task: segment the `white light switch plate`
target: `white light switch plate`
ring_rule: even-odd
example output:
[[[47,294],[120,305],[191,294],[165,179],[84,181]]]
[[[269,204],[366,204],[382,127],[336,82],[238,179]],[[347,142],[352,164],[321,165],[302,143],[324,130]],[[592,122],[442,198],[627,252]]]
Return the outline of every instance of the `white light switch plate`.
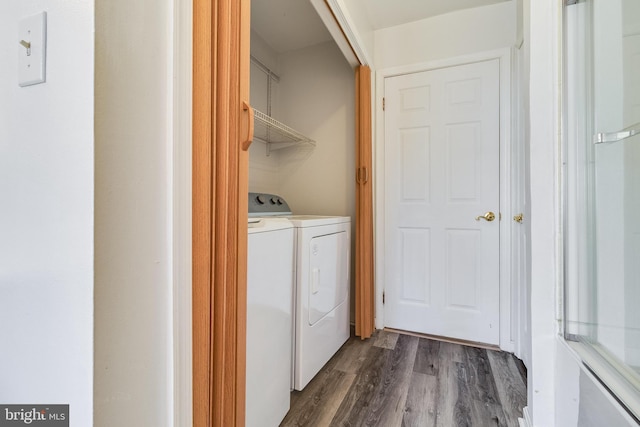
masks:
[[[27,86],[45,82],[46,78],[46,12],[42,12],[33,16],[25,18],[19,22],[19,37],[16,43],[19,54],[19,86]],[[31,43],[29,49],[19,43],[22,41],[26,43]]]

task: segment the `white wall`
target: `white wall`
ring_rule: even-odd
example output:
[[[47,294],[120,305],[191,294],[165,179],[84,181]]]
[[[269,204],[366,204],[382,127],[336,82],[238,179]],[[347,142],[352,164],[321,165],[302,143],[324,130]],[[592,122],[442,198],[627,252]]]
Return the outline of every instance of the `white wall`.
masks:
[[[93,119],[93,0],[75,1],[51,0],[46,2],[26,0],[17,2],[0,2],[0,139],[0,290],[0,402],[22,404],[70,404],[71,426],[87,426],[92,424],[93,212]],[[18,20],[42,11],[47,11],[47,81],[43,84],[22,88],[17,84]]]
[[[293,211],[298,214],[354,215],[355,209],[355,99],[354,72],[334,42],[330,42],[278,55],[254,34],[252,38],[252,54],[279,75],[281,82],[272,84],[273,98],[273,117],[317,142],[315,147],[304,144],[279,150],[276,144],[268,157],[264,142],[255,140],[250,149],[250,191],[280,194],[288,201]],[[265,109],[266,101],[264,74],[252,66],[251,102],[256,108]]]
[[[280,190],[285,199],[290,200],[292,210],[299,214],[340,215],[354,216],[355,209],[355,74],[334,42],[319,45],[285,54],[280,57],[281,75],[279,117],[287,124],[316,141],[316,146],[312,148],[301,147],[278,151],[280,162]]]
[[[266,193],[279,194],[279,164],[277,155],[267,155],[267,147],[264,143],[256,139],[251,145],[249,151],[249,191]],[[259,66],[252,62],[250,69],[250,102],[253,108],[267,114],[269,101],[267,96],[268,76]],[[251,55],[275,74],[279,75],[278,53],[269,46],[267,42],[254,32],[251,32]],[[279,92],[279,82],[271,80],[271,112],[273,117],[278,118]]]
[[[171,180],[172,90],[172,1],[96,0],[96,73],[95,233],[95,426],[172,426],[172,293],[171,240],[172,184]]]
[[[385,29],[375,31],[374,61],[376,69],[407,65],[439,59],[449,58],[512,46],[516,40],[517,19],[515,0],[487,6],[455,12]]]
[[[525,31],[524,29],[525,25],[524,20],[525,16],[524,11],[524,0],[515,0],[516,4],[516,34],[517,44],[520,45],[520,43],[524,42],[524,35]]]
[[[534,426],[554,426],[556,396],[562,396],[565,387],[574,387],[568,383],[556,382],[557,369],[556,350],[558,327],[556,321],[556,310],[560,281],[559,258],[560,254],[559,229],[560,212],[559,197],[559,63],[559,15],[561,5],[553,0],[537,0],[529,2],[528,8],[530,27],[527,47],[529,54],[529,128],[531,204],[531,330],[532,342],[531,367],[528,373],[528,407],[532,411]]]

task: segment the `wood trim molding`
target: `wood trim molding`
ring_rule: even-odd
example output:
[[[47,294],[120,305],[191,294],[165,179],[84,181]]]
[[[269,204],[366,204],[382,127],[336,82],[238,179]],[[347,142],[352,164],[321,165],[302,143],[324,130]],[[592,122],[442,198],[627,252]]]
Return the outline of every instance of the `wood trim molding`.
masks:
[[[193,394],[193,427],[207,427],[211,425],[211,352],[211,276],[212,244],[212,155],[213,107],[212,103],[213,57],[212,37],[214,13],[212,2],[204,0],[193,0],[193,83],[192,178],[192,306],[193,316],[192,320]]]
[[[355,303],[356,313],[356,335],[364,339],[370,337],[374,330],[374,300],[375,296],[373,267],[374,253],[373,224],[373,186],[372,163],[371,82],[371,69],[367,66],[359,66],[356,70],[356,194],[356,212],[355,279],[356,299]]]
[[[210,427],[244,426],[245,408],[246,270],[248,152],[242,149],[240,144],[243,110],[243,101],[249,100],[249,58],[250,0],[194,0],[193,12],[193,229],[193,425],[197,427]]]

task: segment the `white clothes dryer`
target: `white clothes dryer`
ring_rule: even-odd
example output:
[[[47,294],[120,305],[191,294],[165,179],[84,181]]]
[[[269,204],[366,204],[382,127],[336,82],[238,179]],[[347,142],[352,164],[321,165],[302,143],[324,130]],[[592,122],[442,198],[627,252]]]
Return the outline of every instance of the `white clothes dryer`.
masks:
[[[293,378],[293,388],[301,391],[349,338],[349,312],[350,218],[337,216],[289,216],[294,226],[296,246],[295,315],[295,336]]]
[[[350,334],[349,320],[350,254],[351,217],[336,216],[292,215],[288,205],[281,197],[274,195],[249,193],[249,216],[284,216],[293,224],[295,245],[294,249],[295,257],[293,345],[292,388],[301,391],[348,339]]]

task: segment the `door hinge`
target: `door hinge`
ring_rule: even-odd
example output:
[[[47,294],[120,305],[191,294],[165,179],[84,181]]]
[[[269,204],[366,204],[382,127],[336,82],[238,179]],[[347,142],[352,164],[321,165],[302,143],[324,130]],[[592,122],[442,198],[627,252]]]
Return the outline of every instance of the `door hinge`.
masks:
[[[383,290],[382,297],[382,303],[385,304],[385,293]]]
[[[385,97],[383,97],[382,102],[382,106],[384,112],[385,110]]]

